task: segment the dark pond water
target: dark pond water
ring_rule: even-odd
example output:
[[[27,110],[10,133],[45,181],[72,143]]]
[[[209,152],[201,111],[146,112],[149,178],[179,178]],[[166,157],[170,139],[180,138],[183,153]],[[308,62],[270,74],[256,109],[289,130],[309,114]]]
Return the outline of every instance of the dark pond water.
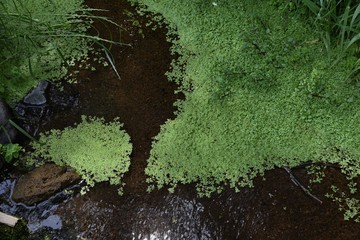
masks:
[[[122,41],[133,46],[112,47],[112,51],[121,79],[120,81],[110,67],[97,66],[97,71],[82,71],[79,75],[80,83],[73,85],[65,85],[65,93],[58,92],[53,86],[50,94],[54,105],[44,110],[39,126],[31,130],[37,132],[70,126],[79,121],[81,115],[101,116],[108,120],[119,116],[126,130],[130,134],[134,148],[131,158],[131,169],[124,179],[126,184],[124,196],[118,196],[116,188],[105,183],[97,185],[86,196],[76,195],[70,199],[67,195],[59,202],[48,201],[50,210],[46,207],[40,209],[50,214],[41,217],[42,213],[35,214],[40,222],[52,216],[50,220],[54,220],[62,229],[54,239],[125,239],[144,240],[167,239],[327,239],[360,239],[360,224],[343,220],[343,215],[337,209],[337,205],[323,197],[333,182],[344,186],[346,182],[337,169],[329,168],[327,172],[328,176],[324,183],[313,188],[313,193],[323,200],[323,205],[308,196],[290,180],[289,175],[282,169],[273,170],[256,179],[254,188],[243,188],[238,194],[229,189],[208,199],[197,198],[193,186],[180,186],[172,195],[165,190],[146,193],[146,187],[144,170],[151,146],[151,139],[159,133],[160,127],[167,119],[175,117],[173,103],[182,96],[173,94],[177,86],[167,81],[164,73],[169,70],[172,57],[169,52],[170,45],[165,40],[165,29],[158,29],[154,31],[144,27],[141,35],[125,10],[134,11],[125,1],[104,1],[88,0],[89,7],[111,10],[104,15],[112,18],[125,29],[121,32]],[[309,179],[304,170],[300,168],[293,171],[297,178],[306,185]],[[9,180],[0,184],[0,194],[7,195],[13,183]],[[97,23],[97,27],[105,37],[109,36],[108,29]],[[116,29],[110,27],[110,32],[119,33]],[[139,24],[144,24],[145,19],[141,19]],[[23,215],[30,214],[27,209]],[[16,204],[14,209],[22,207]],[[1,184],[8,184],[4,188]],[[9,208],[14,206],[8,203]]]

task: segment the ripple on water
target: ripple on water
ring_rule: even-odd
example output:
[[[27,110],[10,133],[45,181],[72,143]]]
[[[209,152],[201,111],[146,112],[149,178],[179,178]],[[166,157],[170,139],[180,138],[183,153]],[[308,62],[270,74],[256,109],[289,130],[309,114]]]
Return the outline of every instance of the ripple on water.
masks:
[[[17,216],[22,218],[26,220],[28,224],[27,225],[30,232],[34,232],[40,229],[45,227],[53,229],[58,230],[62,228],[62,221],[60,216],[56,215],[55,212],[60,203],[68,201],[71,197],[72,190],[79,188],[77,185],[69,188],[63,191],[58,193],[50,198],[44,201],[33,206],[28,206],[24,204],[13,201],[11,197],[17,178],[11,178],[8,176],[0,182],[0,211],[8,214]]]

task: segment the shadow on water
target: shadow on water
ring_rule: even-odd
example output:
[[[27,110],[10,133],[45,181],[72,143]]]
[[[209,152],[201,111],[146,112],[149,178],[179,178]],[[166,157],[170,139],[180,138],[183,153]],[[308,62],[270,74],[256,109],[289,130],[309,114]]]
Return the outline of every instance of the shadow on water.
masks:
[[[63,225],[68,231],[66,239],[74,239],[81,237],[88,239],[132,239],[136,240],[175,239],[321,239],[356,239],[360,234],[359,224],[344,221],[342,215],[331,201],[325,199],[322,205],[307,196],[293,184],[285,171],[278,169],[266,173],[264,179],[260,177],[255,180],[255,188],[243,188],[238,194],[229,189],[208,199],[202,199],[197,197],[193,186],[180,186],[173,195],[164,190],[147,193],[144,170],[151,146],[152,139],[160,131],[160,126],[168,119],[175,117],[173,103],[182,96],[175,95],[176,85],[166,80],[165,73],[169,70],[172,57],[169,52],[170,45],[165,39],[164,29],[151,30],[145,27],[141,35],[128,14],[123,13],[125,9],[135,13],[132,7],[123,1],[104,1],[88,0],[89,7],[111,10],[103,14],[113,19],[125,29],[121,34],[123,42],[130,43],[132,47],[112,47],[111,51],[115,59],[121,79],[120,81],[110,67],[97,66],[97,71],[84,71],[79,74],[80,83],[73,85],[65,85],[66,92],[71,92],[71,108],[64,107],[50,113],[38,130],[43,131],[55,128],[64,128],[80,121],[81,114],[104,117],[107,121],[119,116],[131,138],[134,148],[131,158],[131,169],[124,179],[126,184],[124,196],[118,196],[116,187],[104,183],[96,186],[90,192],[83,196],[78,195],[60,205],[54,214],[60,217]],[[328,190],[328,185],[334,182],[345,183],[345,179],[334,169],[328,169],[329,183],[321,185],[313,189],[314,193],[323,196]],[[298,178],[306,183],[308,179],[303,169],[299,169],[294,172]],[[106,38],[109,32],[99,23],[98,28]],[[53,97],[63,99],[54,92]],[[112,28],[113,33],[119,31]]]

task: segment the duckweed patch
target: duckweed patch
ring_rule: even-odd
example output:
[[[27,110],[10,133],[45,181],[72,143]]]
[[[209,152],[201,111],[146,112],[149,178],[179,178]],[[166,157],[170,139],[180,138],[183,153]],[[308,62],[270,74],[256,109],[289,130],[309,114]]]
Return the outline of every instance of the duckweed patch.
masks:
[[[348,52],[340,61],[336,53],[341,51],[334,46],[331,57],[327,52],[315,28],[299,14],[274,1],[261,0],[229,1],[225,0],[211,1],[139,0],[143,5],[142,11],[149,11],[156,14],[161,14],[170,27],[170,36],[178,35],[176,39],[169,37],[174,44],[173,51],[181,56],[169,74],[169,78],[181,84],[187,99],[180,103],[179,112],[176,119],[168,121],[155,139],[146,171],[148,181],[154,187],[170,186],[170,191],[179,184],[196,182],[199,194],[208,196],[215,191],[221,191],[221,186],[227,184],[236,189],[240,186],[252,185],[252,179],[266,170],[284,166],[294,166],[307,161],[326,161],[338,163],[345,160],[329,154],[329,149],[335,148],[343,152],[351,153],[352,161],[359,162],[360,156],[360,103],[358,85],[347,78],[356,64],[357,57]]]
[[[63,130],[52,130],[41,135],[39,141],[31,144],[34,149],[32,156],[33,162],[40,158],[46,161],[51,161],[60,165],[67,165],[73,167],[82,177],[86,181],[87,185],[82,191],[85,192],[96,183],[101,182],[108,181],[112,184],[119,185],[119,193],[122,194],[122,184],[121,179],[126,171],[128,171],[130,163],[130,155],[132,151],[132,147],[129,136],[122,128],[123,125],[117,119],[109,123],[105,123],[104,119],[92,117],[88,117],[82,116],[82,122],[74,127],[69,127]]]

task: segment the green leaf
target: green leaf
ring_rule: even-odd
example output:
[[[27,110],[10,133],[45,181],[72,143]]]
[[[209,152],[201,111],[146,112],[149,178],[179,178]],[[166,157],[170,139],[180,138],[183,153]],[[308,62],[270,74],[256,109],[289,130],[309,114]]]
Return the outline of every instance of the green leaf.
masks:
[[[6,144],[4,145],[0,145],[0,153],[3,154],[4,158],[7,163],[11,163],[13,160],[14,159],[19,157],[19,154],[22,149],[19,144]]]
[[[303,4],[308,7],[311,12],[316,15],[317,15],[320,10],[320,7],[312,1],[310,0],[302,0]]]
[[[360,14],[360,5],[359,3],[353,14],[350,24],[350,31],[352,31],[354,24],[355,21]]]

